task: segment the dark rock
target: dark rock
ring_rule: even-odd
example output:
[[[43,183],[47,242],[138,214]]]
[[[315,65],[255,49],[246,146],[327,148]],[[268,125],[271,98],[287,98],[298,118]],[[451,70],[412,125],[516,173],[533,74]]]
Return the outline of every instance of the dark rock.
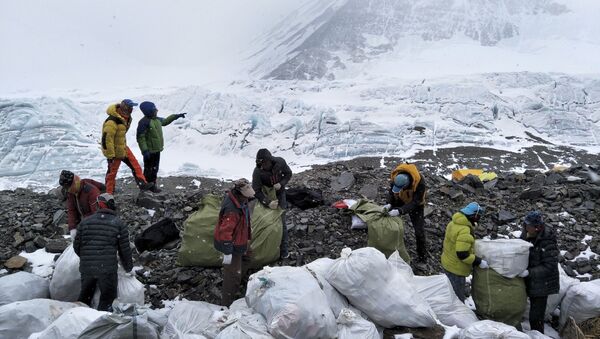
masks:
[[[378,196],[378,190],[376,186],[374,185],[364,185],[359,192],[360,195],[370,200],[375,200]]]
[[[588,264],[588,265],[581,267],[579,267],[578,266],[577,271],[579,274],[584,274],[592,272],[593,269],[591,265]]]
[[[501,225],[512,222],[513,221],[517,219],[517,216],[513,215],[511,212],[504,210],[500,210],[497,214],[495,219],[496,219],[498,224]]]
[[[154,197],[147,193],[141,192],[139,196],[137,197],[136,202],[137,205],[148,209],[154,209],[154,210],[158,209],[162,206],[162,202]]]
[[[498,179],[494,179],[483,183],[484,189],[489,190],[490,190],[496,186],[498,182]]]
[[[519,195],[519,199],[533,200],[541,198],[543,193],[541,188],[529,188],[525,190]]]
[[[23,236],[18,232],[14,234],[13,237],[14,238],[13,247],[17,247],[22,244],[25,240]]]
[[[571,267],[567,266],[563,266],[563,268],[565,272],[568,276],[573,277],[577,276],[577,273]]]
[[[41,236],[36,236],[33,241],[37,248],[43,248],[46,246],[47,242],[45,238]]]
[[[37,248],[33,241],[27,241],[25,244],[25,251],[28,253],[32,253],[36,251],[37,249]]]
[[[62,239],[50,239],[46,245],[45,247],[47,252],[52,253],[61,253],[67,248],[69,244],[66,240]]]
[[[566,181],[563,175],[560,174],[555,172],[552,172],[546,176],[545,181],[545,185],[554,185],[563,183]]]

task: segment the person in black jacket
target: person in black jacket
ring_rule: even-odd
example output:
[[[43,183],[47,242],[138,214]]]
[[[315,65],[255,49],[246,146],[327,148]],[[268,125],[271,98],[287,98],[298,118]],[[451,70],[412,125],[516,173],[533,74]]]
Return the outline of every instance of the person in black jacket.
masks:
[[[255,198],[264,205],[272,209],[282,208],[284,211],[282,215],[282,222],[283,234],[280,246],[280,258],[289,258],[288,245],[288,234],[285,217],[285,210],[287,207],[287,203],[285,191],[285,187],[292,176],[292,172],[284,159],[280,157],[273,157],[267,149],[261,149],[257,152],[256,159],[256,166],[253,172],[252,182],[252,186],[255,192]],[[276,188],[277,196],[277,200],[271,201],[262,191],[263,186]]]
[[[397,166],[390,174],[390,184],[389,188],[386,208],[390,216],[395,216],[408,214],[415,232],[417,254],[419,262],[427,259],[426,235],[424,227],[424,208],[427,188],[424,179],[414,164],[402,163]]]
[[[560,285],[559,281],[558,262],[558,257],[559,253],[558,249],[556,236],[552,228],[544,224],[542,214],[538,211],[534,211],[527,213],[524,222],[524,228],[520,237],[534,245],[530,248],[528,269],[518,275],[525,278],[527,292],[530,302],[529,320],[531,329],[544,333],[544,318],[548,295],[558,293]]]
[[[82,221],[79,225],[73,245],[75,253],[80,257],[81,289],[78,301],[90,305],[97,285],[100,290],[99,311],[109,311],[114,300],[117,296],[117,287],[118,283],[117,272],[117,253],[126,272],[131,272],[133,267],[128,228],[116,215],[114,197],[110,194],[104,193],[97,197],[98,210],[93,214]]]

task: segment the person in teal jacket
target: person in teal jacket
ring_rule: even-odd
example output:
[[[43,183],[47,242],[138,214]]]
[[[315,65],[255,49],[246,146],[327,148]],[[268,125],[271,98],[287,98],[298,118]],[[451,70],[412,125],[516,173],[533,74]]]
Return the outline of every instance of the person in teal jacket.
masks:
[[[185,118],[186,113],[174,114],[170,115],[166,118],[158,117],[157,114],[158,110],[153,102],[145,101],[140,104],[140,109],[145,116],[139,121],[137,131],[137,141],[143,156],[144,164],[144,175],[148,183],[154,184],[150,190],[156,193],[161,192],[156,184],[157,174],[159,169],[160,155],[164,147],[164,142],[162,130],[162,126],[167,126],[172,122],[180,118]]]

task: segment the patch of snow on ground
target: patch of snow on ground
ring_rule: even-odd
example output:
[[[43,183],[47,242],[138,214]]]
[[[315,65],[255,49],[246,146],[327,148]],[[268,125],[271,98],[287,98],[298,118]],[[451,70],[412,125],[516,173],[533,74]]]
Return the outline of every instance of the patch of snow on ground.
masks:
[[[30,253],[23,251],[19,255],[27,259],[32,267],[32,273],[40,276],[45,278],[51,276],[53,272],[54,268],[54,258],[56,255],[56,253],[49,253],[44,249],[39,249],[34,252]]]
[[[199,188],[201,185],[201,181],[197,180],[198,179],[194,179],[191,181],[192,185],[193,185]]]
[[[573,259],[574,260],[576,260],[578,258],[582,258],[591,259],[598,256],[599,255],[592,251],[591,252],[591,248],[589,246],[585,249],[587,250],[582,251],[578,256]]]
[[[153,216],[154,215],[156,211],[152,209],[146,209],[148,213],[152,218]]]
[[[178,186],[175,187],[175,189],[181,190],[186,188],[183,186],[178,185]]]
[[[516,238],[520,238],[520,237],[522,233],[522,231],[518,230],[517,231],[513,231],[509,233],[514,236]]]

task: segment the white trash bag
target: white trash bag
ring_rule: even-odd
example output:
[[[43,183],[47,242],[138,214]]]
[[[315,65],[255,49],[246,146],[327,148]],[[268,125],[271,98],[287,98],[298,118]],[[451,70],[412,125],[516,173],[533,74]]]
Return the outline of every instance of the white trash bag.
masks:
[[[390,256],[388,259],[388,261],[394,269],[398,270],[404,277],[410,279],[414,278],[414,274],[410,265],[406,263],[402,257],[400,256],[398,251],[394,251]]]
[[[119,313],[108,313],[99,317],[85,328],[77,339],[111,339],[132,338],[159,339],[159,332],[157,326],[148,319],[147,314],[131,315],[127,315]]]
[[[25,301],[19,301],[0,306],[0,338],[27,338],[33,333],[41,331],[45,329],[54,321],[69,309],[80,306],[82,304],[45,299],[33,299]]]
[[[27,300],[38,298],[49,298],[49,281],[37,275],[23,271],[7,275],[0,278],[0,306],[11,303],[16,301]]]
[[[416,288],[418,292],[430,305],[438,318],[444,325],[451,326],[455,325],[460,328],[465,328],[479,320],[471,309],[458,299],[447,276],[443,274],[431,276],[415,276],[413,280],[413,284]]]
[[[83,330],[93,322],[108,312],[98,311],[88,307],[75,307],[66,311],[44,330],[30,335],[28,339],[77,339]]]
[[[228,317],[228,311],[226,307],[215,305],[200,301],[183,301],[177,303],[170,312],[167,323],[164,327],[161,337],[173,339],[196,338],[214,338],[225,324]]]
[[[337,319],[338,335],[338,339],[380,339],[380,335],[374,323],[367,320],[358,315],[350,309],[344,308],[340,313]]]
[[[72,244],[65,249],[56,262],[54,271],[50,285],[50,295],[52,299],[64,301],[77,301],[80,293],[81,285],[81,276],[79,270],[80,259],[75,252]]]
[[[236,320],[230,325],[223,329],[214,339],[273,339],[273,337],[269,334],[265,319],[260,313],[254,313],[249,315],[245,315]]]
[[[489,320],[482,320],[484,321],[479,321],[460,331],[459,335],[459,339],[531,339],[528,335],[519,331],[514,327],[502,323]]]
[[[588,319],[600,316],[600,279],[587,282],[582,282],[579,284],[573,285],[567,290],[560,307],[560,316],[559,320],[560,326],[564,325],[569,317],[572,317],[578,323]]]
[[[367,229],[368,227],[367,223],[365,222],[356,215],[352,215],[351,218],[351,229]]]
[[[529,248],[534,245],[522,239],[503,239],[487,240],[479,239],[475,241],[475,254],[480,257],[486,260],[491,268],[501,275],[508,278],[513,278],[528,268],[529,258]]]
[[[371,246],[353,251],[348,248],[342,249],[341,257],[337,259],[331,268],[327,277],[330,284],[347,297],[351,304],[363,312],[377,324],[388,328],[397,326],[416,327],[430,327],[436,324],[434,312],[426,302],[411,285],[410,278],[407,273],[396,269],[389,263],[384,254]]]
[[[545,312],[546,318],[551,318],[552,314],[557,308],[561,303],[568,290],[573,286],[577,285],[581,283],[578,279],[568,276],[560,264],[556,264],[558,265],[560,286],[558,294],[553,294],[548,296],[546,311]],[[528,312],[524,315],[528,316]]]
[[[145,289],[143,284],[136,278],[134,273],[129,274],[124,271],[120,265],[119,265],[117,273],[118,277],[117,298],[119,303],[128,304],[144,305],[145,297]],[[100,290],[96,288],[91,304],[93,308],[97,308],[100,298]]]
[[[313,271],[316,275],[315,280],[316,278],[327,298],[327,300],[333,312],[334,316],[339,316],[341,310],[348,307],[348,300],[341,294],[327,281],[326,276],[330,268],[336,260],[328,258],[321,258],[303,266],[312,273]]]
[[[248,305],[258,313],[265,317],[270,334],[277,338],[335,338],[337,330],[335,317],[325,295],[314,276],[305,268],[299,267],[265,267],[264,269],[250,276],[245,297]]]

